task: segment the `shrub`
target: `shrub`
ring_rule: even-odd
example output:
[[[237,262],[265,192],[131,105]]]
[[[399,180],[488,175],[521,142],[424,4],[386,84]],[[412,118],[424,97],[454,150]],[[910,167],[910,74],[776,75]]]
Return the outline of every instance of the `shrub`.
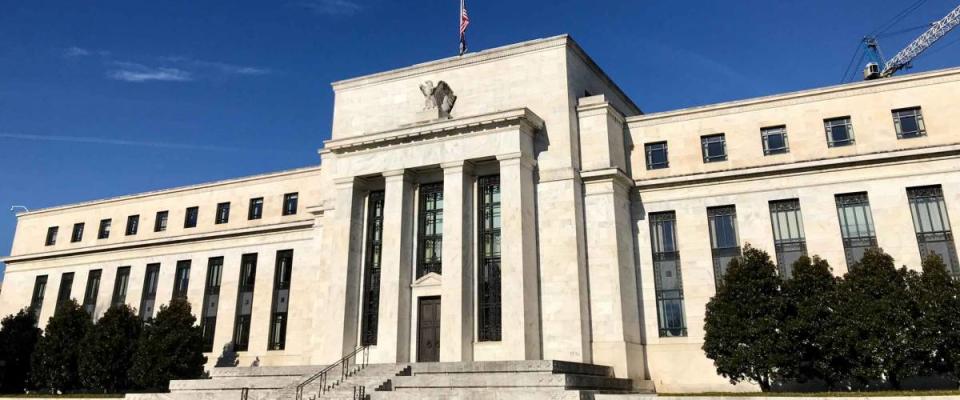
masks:
[[[36,319],[32,312],[25,309],[16,314],[5,317],[0,324],[0,363],[0,393],[22,393],[27,389],[30,370],[30,359],[41,336],[42,331],[36,327]]]
[[[202,353],[203,340],[200,328],[195,325],[196,319],[191,313],[190,303],[182,299],[175,299],[167,306],[161,306],[155,318],[146,324],[138,342],[130,375],[134,383],[141,389],[154,390],[167,390],[169,381],[175,379],[193,379],[202,377],[206,358]]]
[[[136,350],[142,323],[132,309],[126,305],[121,305],[110,308],[89,332],[82,341],[79,362],[79,371],[81,382],[86,390],[108,393],[114,393],[123,392],[131,388],[128,372],[132,366],[134,354]]]
[[[732,260],[716,294],[707,305],[705,321],[705,341],[703,348],[708,358],[713,360],[718,372],[735,384],[748,379],[758,383],[763,391],[769,391],[772,381],[778,372],[778,366],[783,364],[780,359],[778,334],[782,329],[784,306],[779,289],[780,280],[777,274],[777,268],[767,253],[746,245],[742,257]]]
[[[915,294],[920,310],[920,317],[917,323],[919,332],[917,341],[923,354],[929,355],[925,360],[925,371],[950,376],[955,382],[960,383],[960,283],[951,277],[941,257],[933,253],[922,261],[923,272],[915,284]]]
[[[31,362],[32,368],[31,374],[37,386],[52,393],[59,391],[64,392],[74,391],[81,388],[78,372],[78,365],[80,342],[91,328],[92,324],[90,315],[85,312],[75,300],[71,299],[58,307],[54,316],[50,318],[44,334],[38,343]]]

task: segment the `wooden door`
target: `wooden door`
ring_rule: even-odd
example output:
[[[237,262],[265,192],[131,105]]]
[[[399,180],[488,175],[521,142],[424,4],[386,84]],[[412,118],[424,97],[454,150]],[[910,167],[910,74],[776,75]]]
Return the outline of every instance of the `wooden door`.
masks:
[[[419,297],[418,312],[417,347],[417,362],[435,362],[439,361],[440,345],[440,297]]]

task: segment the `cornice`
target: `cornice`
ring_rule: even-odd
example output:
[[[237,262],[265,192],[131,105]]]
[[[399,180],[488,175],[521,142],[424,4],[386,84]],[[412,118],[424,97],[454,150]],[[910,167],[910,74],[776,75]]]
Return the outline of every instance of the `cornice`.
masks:
[[[526,107],[511,110],[489,113],[449,120],[434,121],[353,137],[325,141],[325,150],[338,154],[385,147],[404,143],[415,142],[449,136],[453,136],[511,126],[518,126],[534,133],[542,129],[544,123],[542,119]]]
[[[150,239],[130,242],[93,246],[81,248],[26,254],[6,257],[0,260],[10,266],[20,262],[33,261],[56,258],[61,258],[100,253],[170,245],[229,238],[234,238],[288,231],[312,228],[315,220],[311,219],[252,227],[228,230]]]

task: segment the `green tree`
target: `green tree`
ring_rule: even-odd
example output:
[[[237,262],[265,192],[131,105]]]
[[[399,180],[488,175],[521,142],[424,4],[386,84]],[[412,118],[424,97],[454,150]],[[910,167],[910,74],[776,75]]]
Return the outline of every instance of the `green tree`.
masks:
[[[917,322],[919,333],[918,343],[923,354],[930,355],[924,359],[926,371],[951,376],[956,383],[960,383],[960,283],[950,276],[940,255],[933,254],[925,258],[922,265],[923,273],[915,282],[915,291],[920,310],[920,316]]]
[[[32,377],[37,386],[52,393],[57,391],[64,392],[74,391],[81,388],[78,372],[78,364],[80,343],[82,339],[92,327],[91,317],[81,307],[75,300],[71,299],[58,307],[54,316],[50,318],[43,336],[39,341],[32,357]]]
[[[27,389],[30,370],[30,359],[41,336],[42,331],[36,327],[36,319],[32,312],[25,309],[16,314],[5,317],[0,324],[0,365],[0,393],[22,393]]]
[[[895,267],[893,258],[879,249],[868,249],[860,261],[851,266],[838,287],[839,301],[837,305],[838,328],[835,333],[840,350],[852,363],[850,370],[851,377],[864,387],[869,388],[873,382],[884,381],[899,390],[903,379],[919,374],[923,363],[917,361],[923,358],[917,341],[918,337],[915,322],[919,317],[919,307],[908,284],[916,273]]]
[[[778,375],[778,366],[782,364],[779,352],[779,340],[784,314],[784,305],[780,291],[780,279],[777,274],[777,268],[767,253],[746,245],[742,257],[732,260],[716,294],[707,305],[705,321],[705,341],[703,348],[708,358],[712,359],[719,374],[729,379],[734,384],[748,379],[759,384],[763,391],[770,391],[772,380]]]
[[[811,258],[803,256],[793,264],[793,277],[783,283],[782,291],[784,296],[786,312],[781,340],[783,358],[781,368],[783,378],[804,382],[817,379],[826,383],[832,390],[845,381],[846,373],[851,367],[845,355],[839,350],[833,334],[838,329],[838,323],[834,308],[838,301],[837,291],[838,279],[833,274],[827,261],[815,256]]]
[[[202,353],[202,334],[200,328],[195,325],[196,319],[191,313],[190,303],[182,299],[175,299],[167,306],[161,306],[156,318],[147,323],[140,337],[130,375],[132,380],[139,388],[151,390],[167,390],[171,379],[196,379],[203,375],[206,358]]]
[[[128,305],[121,305],[110,308],[84,338],[81,344],[79,363],[80,378],[84,388],[91,391],[116,393],[125,391],[131,387],[128,372],[132,367],[134,354],[137,348],[142,322]]]

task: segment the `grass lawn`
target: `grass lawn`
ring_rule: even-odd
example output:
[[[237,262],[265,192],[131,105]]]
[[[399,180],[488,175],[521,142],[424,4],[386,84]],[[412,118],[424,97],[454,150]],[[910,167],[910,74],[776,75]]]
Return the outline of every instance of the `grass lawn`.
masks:
[[[694,393],[658,393],[658,396],[664,397],[668,396],[689,397],[709,396],[720,397],[883,397],[906,396],[956,396],[960,397],[960,390],[942,390],[920,391],[894,391],[851,392],[748,392],[740,393],[718,392]]]

